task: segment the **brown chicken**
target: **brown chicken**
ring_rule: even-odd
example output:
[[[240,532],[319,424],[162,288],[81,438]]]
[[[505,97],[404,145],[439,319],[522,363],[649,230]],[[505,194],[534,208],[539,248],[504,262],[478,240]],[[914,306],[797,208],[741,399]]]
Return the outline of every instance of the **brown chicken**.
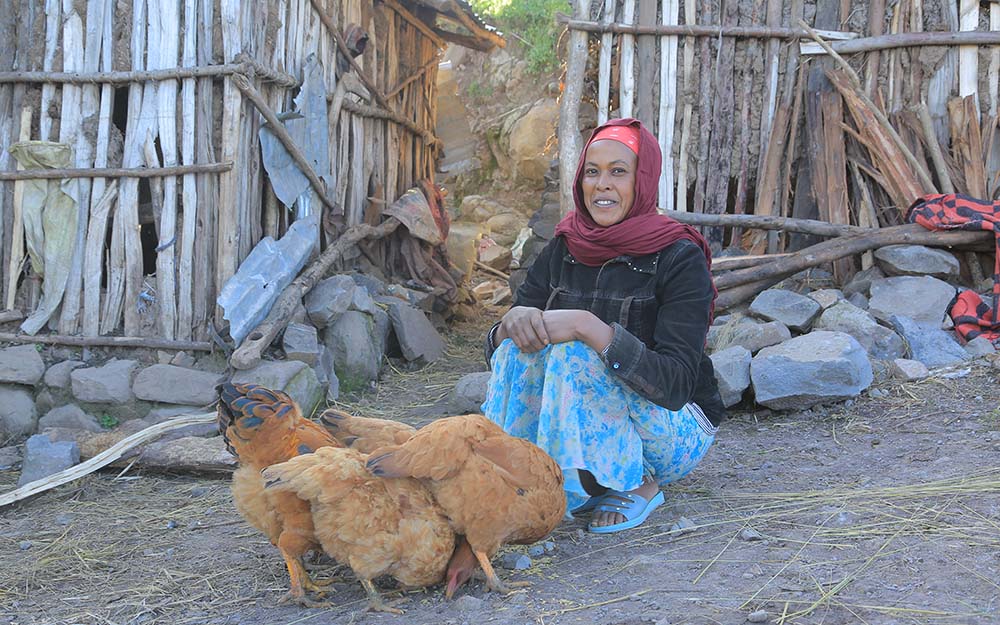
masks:
[[[267,492],[291,493],[311,503],[315,534],[326,553],[352,569],[367,593],[371,610],[402,613],[384,602],[371,580],[381,575],[391,575],[406,587],[423,587],[442,581],[455,545],[455,535],[442,511],[424,485],[413,479],[385,479],[374,477],[365,467],[367,456],[353,449],[327,447],[263,470]]]
[[[504,593],[510,592],[498,577],[489,562],[501,546],[507,543],[528,544],[542,539],[556,527],[565,512],[566,501],[561,470],[552,458],[532,443],[506,434],[501,428],[482,415],[471,414],[441,419],[422,428],[401,445],[387,446],[371,452],[367,465],[370,471],[380,477],[415,477],[427,485],[457,534],[464,535],[473,554],[486,575],[488,589]],[[449,572],[448,597],[467,576],[470,571],[460,572],[467,560],[460,542]]]
[[[239,459],[239,468],[234,472],[232,484],[233,499],[239,513],[254,527],[262,532],[281,552],[289,573],[290,589],[280,602],[291,601],[307,607],[322,607],[329,604],[310,600],[305,591],[323,593],[323,587],[309,578],[301,559],[308,550],[321,548],[314,534],[310,504],[291,493],[265,491],[260,470],[323,447],[341,447],[340,443],[321,426],[303,417],[294,401],[285,393],[250,384],[219,384],[218,424],[228,448]]]
[[[331,408],[324,411],[320,416],[320,420],[330,433],[343,445],[367,454],[379,447],[404,443],[417,431],[414,427],[400,422],[384,419],[353,416],[345,412]]]

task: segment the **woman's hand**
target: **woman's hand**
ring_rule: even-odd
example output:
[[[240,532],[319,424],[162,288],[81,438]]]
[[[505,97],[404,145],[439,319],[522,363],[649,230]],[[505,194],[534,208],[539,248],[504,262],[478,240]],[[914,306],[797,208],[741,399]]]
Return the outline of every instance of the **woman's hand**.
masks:
[[[495,335],[495,341],[498,345],[506,338],[511,338],[515,344],[522,352],[529,353],[537,352],[549,344],[550,340],[543,319],[543,312],[537,308],[522,306],[512,307],[502,318],[501,323]]]
[[[600,352],[610,343],[613,337],[613,329],[589,311],[568,309],[569,310],[548,310],[543,313],[543,320],[550,343],[559,343],[571,341],[582,341],[596,351]]]

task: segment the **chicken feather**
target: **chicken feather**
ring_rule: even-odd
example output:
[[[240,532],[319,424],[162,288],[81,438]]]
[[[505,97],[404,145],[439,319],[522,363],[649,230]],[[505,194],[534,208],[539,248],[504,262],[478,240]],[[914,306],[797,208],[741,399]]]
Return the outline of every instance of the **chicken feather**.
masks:
[[[326,447],[306,456],[301,456],[265,469],[262,474],[268,491],[289,492],[311,503],[315,533],[327,554],[351,568],[368,593],[370,610],[397,611],[385,604],[371,581],[381,575],[391,575],[406,587],[421,587],[439,583],[443,578],[455,545],[455,535],[442,511],[426,488],[419,481],[405,478],[383,479],[374,476],[364,467],[367,457],[356,450]]]
[[[339,447],[340,443],[322,427],[302,417],[297,405],[287,394],[251,384],[219,384],[218,425],[228,448],[239,460],[239,466],[234,473],[231,485],[235,507],[249,524],[264,534],[280,550],[289,573],[290,589],[280,602],[291,601],[308,607],[321,607],[329,604],[310,600],[305,591],[322,592],[324,587],[310,579],[302,563],[302,556],[310,550],[321,548],[315,536],[309,503],[291,493],[265,491],[260,472],[264,468],[328,446]]]
[[[382,447],[371,453],[367,465],[374,474],[383,477],[414,477],[425,483],[458,535],[464,535],[474,555],[486,574],[488,588],[507,593],[507,588],[493,570],[490,561],[501,545],[511,543],[527,544],[542,539],[556,527],[565,512],[566,500],[561,469],[543,450],[528,441],[510,436],[483,415],[471,414],[440,419],[422,428],[403,444]],[[453,583],[449,582],[449,596],[454,592]],[[461,546],[455,557],[461,557]]]

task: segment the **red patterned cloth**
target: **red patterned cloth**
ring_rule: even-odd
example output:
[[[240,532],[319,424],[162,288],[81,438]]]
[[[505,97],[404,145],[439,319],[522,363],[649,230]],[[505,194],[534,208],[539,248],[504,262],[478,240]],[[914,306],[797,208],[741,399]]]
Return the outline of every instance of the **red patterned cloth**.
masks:
[[[996,346],[1000,345],[1000,323],[995,319],[1000,293],[1000,202],[991,202],[978,199],[962,194],[933,194],[923,196],[914,202],[909,209],[908,220],[932,230],[963,229],[968,230],[992,230],[997,240],[997,252],[993,275],[992,307],[988,306],[975,291],[965,291],[959,294],[949,311],[959,335],[967,341],[980,336],[987,338]]]

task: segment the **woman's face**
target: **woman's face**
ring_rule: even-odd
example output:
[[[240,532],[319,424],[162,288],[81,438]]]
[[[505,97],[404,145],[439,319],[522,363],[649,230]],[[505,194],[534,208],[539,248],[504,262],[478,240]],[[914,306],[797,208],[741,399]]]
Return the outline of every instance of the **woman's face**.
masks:
[[[604,139],[592,142],[587,150],[581,181],[584,203],[594,221],[599,225],[605,227],[620,223],[628,214],[634,200],[637,157],[626,145],[617,141]]]

